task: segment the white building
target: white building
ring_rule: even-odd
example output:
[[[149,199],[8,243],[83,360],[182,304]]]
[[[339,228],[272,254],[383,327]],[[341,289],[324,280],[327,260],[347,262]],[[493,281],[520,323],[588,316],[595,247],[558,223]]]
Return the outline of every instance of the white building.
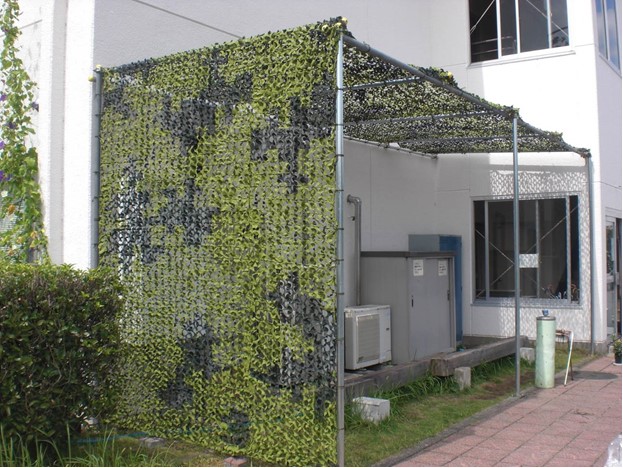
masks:
[[[541,129],[561,132],[569,144],[591,150],[592,172],[583,158],[573,153],[519,154],[522,207],[522,254],[538,256],[535,264],[522,270],[522,333],[535,338],[535,319],[546,307],[558,318],[558,327],[574,330],[577,340],[603,346],[620,321],[621,147],[621,0],[553,0],[502,2],[498,0],[315,0],[267,0],[261,2],[246,0],[21,0],[22,52],[32,77],[38,83],[40,111],[36,123],[45,218],[51,259],[85,268],[93,266],[97,216],[93,212],[94,87],[89,78],[97,64],[107,67],[345,15],[355,37],[406,63],[439,67],[451,71],[461,87],[490,101],[519,108],[523,119]],[[495,337],[514,335],[512,271],[505,256],[512,242],[508,208],[512,194],[512,154],[445,155],[432,159],[351,141],[345,146],[346,192],[362,198],[363,214],[362,248],[368,251],[406,251],[410,234],[459,235],[462,239],[462,309],[458,325],[464,335]],[[346,305],[355,303],[353,223],[346,222]]]

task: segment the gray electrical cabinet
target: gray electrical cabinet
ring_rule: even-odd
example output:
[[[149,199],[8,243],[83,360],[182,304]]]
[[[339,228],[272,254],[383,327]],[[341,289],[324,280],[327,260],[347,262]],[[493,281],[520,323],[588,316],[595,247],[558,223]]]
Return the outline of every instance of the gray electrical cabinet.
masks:
[[[391,308],[391,328],[392,362],[396,364],[404,363],[423,358],[442,352],[454,351],[456,347],[456,317],[454,303],[454,252],[361,252],[361,294],[363,303],[389,304]]]

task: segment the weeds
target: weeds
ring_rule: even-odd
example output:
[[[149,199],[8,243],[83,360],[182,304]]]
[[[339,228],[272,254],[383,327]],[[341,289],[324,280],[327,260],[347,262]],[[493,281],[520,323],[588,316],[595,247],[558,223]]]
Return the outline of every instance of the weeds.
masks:
[[[110,433],[106,434],[95,443],[78,446],[68,438],[68,442],[61,445],[67,448],[62,449],[58,443],[43,439],[35,439],[33,443],[28,443],[20,436],[7,437],[3,430],[0,426],[0,466],[6,467],[27,466],[37,467],[46,466],[65,466],[69,467],[78,466],[92,467],[115,466],[168,466],[167,451],[150,451],[138,445],[138,441],[128,438],[118,438]]]

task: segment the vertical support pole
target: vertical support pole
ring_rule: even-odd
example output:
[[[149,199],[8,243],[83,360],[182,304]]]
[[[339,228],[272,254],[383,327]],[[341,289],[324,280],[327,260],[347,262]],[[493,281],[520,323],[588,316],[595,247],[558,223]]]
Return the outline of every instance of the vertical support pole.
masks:
[[[92,160],[93,164],[92,200],[93,214],[92,239],[91,267],[94,268],[98,266],[99,262],[99,212],[100,190],[100,163],[101,143],[100,139],[102,107],[103,99],[102,93],[103,85],[103,72],[99,65],[95,68],[93,77],[95,86],[93,108],[94,106],[94,116],[93,135],[94,139]]]
[[[590,227],[589,231],[590,253],[590,341],[590,348],[591,354],[595,354],[596,350],[595,343],[595,336],[596,332],[595,327],[596,295],[596,289],[595,285],[596,277],[596,265],[597,263],[595,255],[596,222],[595,215],[595,206],[593,186],[594,172],[591,155],[587,154],[585,158],[588,180],[587,182],[588,186],[589,223]]]
[[[513,143],[513,216],[514,238],[514,267],[515,309],[515,395],[520,397],[520,349],[521,345],[520,340],[521,331],[520,324],[520,285],[519,250],[519,198],[518,165],[518,144],[517,131],[518,123],[517,114],[514,112],[512,121]]]
[[[336,197],[336,214],[338,227],[337,234],[337,246],[336,250],[337,260],[336,268],[337,320],[337,458],[338,466],[345,466],[345,443],[344,414],[345,400],[344,377],[344,217],[343,213],[344,207],[344,159],[343,142],[344,138],[343,85],[343,59],[344,39],[341,33],[338,46],[336,73]]]
[[[485,200],[485,217],[484,215],[485,223],[485,266],[486,264],[485,273],[485,297],[488,301],[490,298],[490,257],[489,252],[490,248],[489,229],[489,201]]]

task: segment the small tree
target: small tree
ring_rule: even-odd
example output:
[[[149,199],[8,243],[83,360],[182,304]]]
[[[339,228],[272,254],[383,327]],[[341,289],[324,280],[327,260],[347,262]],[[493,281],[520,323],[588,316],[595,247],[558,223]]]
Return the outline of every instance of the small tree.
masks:
[[[2,49],[0,53],[0,220],[5,220],[5,229],[0,230],[0,257],[15,262],[25,262],[32,258],[35,252],[45,256],[47,240],[44,234],[39,183],[37,179],[38,171],[38,163],[37,152],[29,140],[29,136],[34,133],[31,117],[32,112],[39,110],[34,98],[35,83],[30,79],[18,54],[17,41],[21,32],[16,24],[20,11],[18,0],[3,0],[0,10],[0,28],[4,36]]]

